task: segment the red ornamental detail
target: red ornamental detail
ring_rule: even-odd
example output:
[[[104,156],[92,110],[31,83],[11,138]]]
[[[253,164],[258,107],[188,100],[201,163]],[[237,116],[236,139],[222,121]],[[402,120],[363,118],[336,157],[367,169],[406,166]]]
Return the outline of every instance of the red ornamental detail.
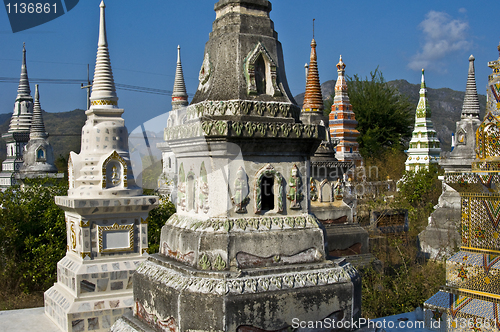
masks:
[[[500,260],[500,256],[492,255],[488,254],[484,254],[483,257],[483,267],[486,275],[487,274],[488,274],[491,267]]]
[[[486,209],[487,213],[488,216],[493,225],[495,230],[496,230],[498,225],[500,221],[500,203],[495,201],[483,200],[482,202]]]
[[[159,320],[157,316],[153,314],[148,313],[144,307],[138,302],[136,302],[136,309],[137,315],[140,319],[148,324],[157,328],[162,332],[176,332],[178,331],[176,323],[174,318],[170,317],[165,320]]]
[[[472,301],[472,298],[464,297],[458,296],[460,295],[455,295],[450,293],[449,296],[450,312],[452,316],[453,319],[455,319],[457,313],[469,303]]]

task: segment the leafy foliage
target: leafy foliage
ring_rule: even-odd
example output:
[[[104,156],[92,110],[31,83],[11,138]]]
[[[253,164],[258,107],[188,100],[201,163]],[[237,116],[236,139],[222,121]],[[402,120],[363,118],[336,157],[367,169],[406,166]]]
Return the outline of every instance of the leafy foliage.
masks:
[[[159,250],[160,241],[161,229],[165,223],[175,212],[175,206],[170,200],[167,196],[161,196],[159,206],[155,209],[149,212],[148,219],[148,237],[149,253],[157,253]],[[145,189],[145,193],[147,192]]]
[[[60,183],[48,187],[44,181],[34,180],[23,189],[19,187],[11,187],[0,194],[0,203],[2,207],[0,214],[0,285],[2,289],[17,290],[27,293],[44,290],[50,287],[56,279],[57,262],[64,256],[66,249],[66,229],[64,213],[54,202],[54,196],[67,194],[67,185]]]
[[[352,77],[347,77],[348,92],[351,105],[352,105],[358,122],[357,128],[361,135],[358,139],[360,146],[360,152],[364,158],[378,156],[388,148],[392,148],[401,149],[411,134],[411,127],[413,118],[410,111],[411,105],[407,99],[386,83],[381,72],[377,69],[370,73],[370,78],[361,79],[357,74]]]
[[[387,199],[371,200],[365,204],[369,206],[372,211],[408,209],[408,214],[410,229],[404,236],[398,237],[387,236],[371,248],[371,252],[383,263],[384,268],[380,270],[369,267],[361,271],[362,277],[362,313],[365,318],[377,318],[412,311],[417,307],[422,306],[424,302],[438,291],[440,286],[445,285],[445,263],[436,261],[426,261],[418,254],[417,236],[427,225],[428,217],[433,211],[441,192],[441,184],[437,177],[440,172],[437,166],[431,165],[429,169],[422,169],[417,172],[404,172],[404,156],[397,152],[386,152],[377,165],[383,170],[386,165],[390,170],[393,163],[399,159],[401,167],[395,168],[396,172],[387,172],[394,175],[393,179],[401,178],[398,185],[399,189],[393,200]],[[384,165],[382,158],[386,160]]]

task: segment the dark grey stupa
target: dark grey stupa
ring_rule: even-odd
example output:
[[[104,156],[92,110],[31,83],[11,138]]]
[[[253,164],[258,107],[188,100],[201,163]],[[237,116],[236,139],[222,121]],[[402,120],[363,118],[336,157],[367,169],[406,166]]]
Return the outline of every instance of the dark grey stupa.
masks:
[[[134,274],[134,312],[119,319],[112,327],[112,331],[270,331],[292,328],[297,321],[319,321],[329,319],[352,321],[360,317],[361,297],[360,276],[345,259],[331,260],[327,258],[324,229],[310,211],[309,192],[310,158],[324,137],[324,126],[300,123],[300,111],[288,89],[285,76],[282,51],[269,16],[271,5],[267,0],[221,0],[215,5],[216,17],[205,51],[198,90],[187,110],[185,123],[165,129],[165,137],[177,160],[177,213],[166,222],[162,229],[159,254],[152,255]]]

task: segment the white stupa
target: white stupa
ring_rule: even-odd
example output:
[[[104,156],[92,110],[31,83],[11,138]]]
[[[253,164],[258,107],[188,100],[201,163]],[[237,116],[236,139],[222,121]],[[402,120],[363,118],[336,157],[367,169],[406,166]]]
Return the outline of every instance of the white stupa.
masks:
[[[147,220],[148,212],[159,204],[156,196],[143,196],[142,188],[136,186],[130,163],[128,145],[128,132],[121,115],[124,110],[119,108],[111,67],[106,37],[105,14],[105,4],[101,1],[99,39],[90,109],[86,112],[87,120],[82,130],[81,150],[79,154],[71,152],[68,164],[69,182],[68,196],[56,197],[56,203],[64,210],[67,228],[67,254],[58,264],[57,283],[45,293],[45,313],[64,331],[108,331],[113,322],[132,307],[134,302],[132,294],[132,275],[137,267],[147,256],[148,247],[147,230]]]
[[[439,161],[441,151],[439,139],[438,139],[431,120],[431,112],[428,101],[424,75],[424,69],[422,69],[422,75],[419,102],[416,111],[416,118],[415,125],[407,153],[408,157],[405,163],[407,171],[417,171],[422,168],[428,168],[429,164],[433,163],[437,164]]]

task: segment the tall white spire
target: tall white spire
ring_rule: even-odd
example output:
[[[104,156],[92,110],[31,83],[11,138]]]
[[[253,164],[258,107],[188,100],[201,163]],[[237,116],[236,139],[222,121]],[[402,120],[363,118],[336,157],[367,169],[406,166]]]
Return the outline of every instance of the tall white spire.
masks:
[[[181,61],[180,52],[180,45],[177,48],[177,62],[175,78],[172,96],[172,109],[177,109],[181,107],[184,107],[188,105],[188,96],[186,90]]]
[[[94,76],[92,88],[92,93],[90,98],[91,102],[91,106],[108,106],[117,107],[118,98],[116,92],[110,60],[106,34],[105,11],[105,6],[104,1],[101,1],[100,8],[100,20],[99,37]]]
[[[29,97],[31,93],[30,89],[26,63],[26,52],[25,43],[23,43],[23,53],[22,64],[20,80],[18,88],[18,94],[17,99],[24,97]]]

